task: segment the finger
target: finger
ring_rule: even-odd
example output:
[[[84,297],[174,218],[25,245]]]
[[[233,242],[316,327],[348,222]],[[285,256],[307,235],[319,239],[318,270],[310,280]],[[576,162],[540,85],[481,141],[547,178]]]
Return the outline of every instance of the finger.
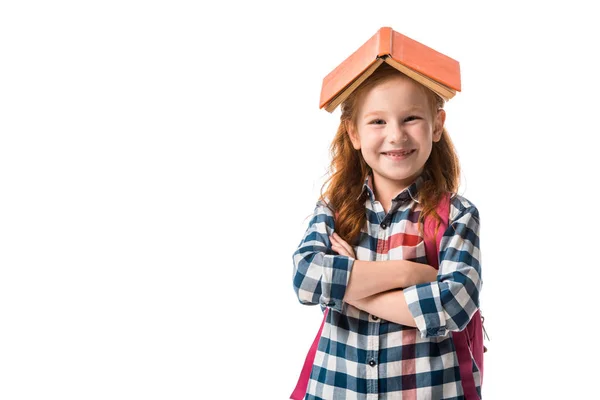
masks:
[[[354,251],[352,247],[338,235],[336,233],[333,234],[336,236],[336,239],[339,243],[342,246],[351,254],[353,254]]]
[[[341,255],[352,258],[354,258],[354,255],[343,248],[339,248],[339,250],[337,250],[338,254]]]
[[[341,248],[341,246],[339,242],[338,242],[333,238],[331,238],[331,246],[333,249],[337,249]]]
[[[329,238],[331,239],[332,247],[334,246],[339,249],[347,250],[343,245],[343,240],[338,237],[340,236],[335,234],[335,233]]]
[[[350,253],[349,255],[347,251],[347,250],[338,244],[332,244],[332,249],[340,255],[351,257]]]
[[[353,249],[338,235],[335,232],[334,235],[333,241],[335,241],[336,249],[337,253],[343,255],[344,255],[348,257],[355,258]]]
[[[343,244],[341,239],[337,235],[335,236],[330,236],[330,241],[331,239],[332,246],[335,245],[339,248],[343,248]]]

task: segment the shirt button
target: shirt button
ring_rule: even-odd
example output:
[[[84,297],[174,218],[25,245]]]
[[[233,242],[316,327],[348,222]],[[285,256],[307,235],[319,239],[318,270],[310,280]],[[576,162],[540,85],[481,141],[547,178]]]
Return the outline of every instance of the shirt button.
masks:
[[[374,367],[376,364],[375,360],[373,359],[372,358],[369,362],[369,365],[372,367]]]
[[[378,317],[374,315],[372,315],[372,319],[376,321],[377,319],[378,321]]]
[[[387,224],[386,223],[382,223],[381,226],[384,230],[385,229],[387,228]]]

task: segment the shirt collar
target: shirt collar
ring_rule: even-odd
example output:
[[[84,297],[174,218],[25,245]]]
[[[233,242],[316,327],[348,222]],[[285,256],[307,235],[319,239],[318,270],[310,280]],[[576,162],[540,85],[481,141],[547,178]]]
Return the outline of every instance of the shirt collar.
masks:
[[[356,200],[358,201],[361,197],[366,190],[368,195],[371,200],[375,199],[374,198],[374,193],[371,180],[372,175],[369,173],[364,181],[362,189],[359,195]]]
[[[427,180],[428,174],[424,172],[415,179],[411,185],[407,188],[394,197],[394,200],[408,200],[409,197],[417,203],[419,203],[418,198],[418,192],[423,183]],[[372,173],[369,173],[366,178],[363,185],[361,192],[357,199],[358,201],[365,191],[367,191],[368,195],[371,200],[375,200],[374,191],[372,183]]]

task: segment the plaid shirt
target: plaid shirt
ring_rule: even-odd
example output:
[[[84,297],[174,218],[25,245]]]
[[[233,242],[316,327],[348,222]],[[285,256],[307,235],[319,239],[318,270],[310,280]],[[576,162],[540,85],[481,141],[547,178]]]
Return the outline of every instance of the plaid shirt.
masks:
[[[320,199],[303,238],[293,256],[294,265],[293,284],[300,303],[308,305],[320,304],[322,309],[330,308],[322,333],[313,365],[305,399],[374,399],[464,399],[458,363],[450,331],[462,331],[478,308],[481,277],[479,243],[479,217],[477,208],[465,198],[456,194],[451,198],[449,225],[441,240],[437,281],[405,288],[404,293],[409,309],[417,325],[417,329],[378,318],[343,301],[354,259],[332,251],[329,236],[334,232],[334,217],[330,209]],[[401,259],[427,263],[425,247],[417,222],[422,207],[417,200],[418,189],[426,178],[422,174],[407,188],[395,197],[387,214],[375,198],[369,177],[362,188],[367,191],[369,198],[365,200],[366,223],[361,232],[360,242],[354,249],[357,260],[377,261]],[[480,392],[480,378],[477,366],[473,361],[476,387]]]

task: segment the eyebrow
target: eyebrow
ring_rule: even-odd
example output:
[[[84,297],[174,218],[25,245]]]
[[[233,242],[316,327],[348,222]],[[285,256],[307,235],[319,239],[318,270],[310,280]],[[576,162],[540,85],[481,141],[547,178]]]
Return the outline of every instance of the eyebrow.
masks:
[[[363,116],[364,119],[365,117],[365,119],[372,115],[377,115],[386,113],[383,111],[372,111],[368,113]]]
[[[369,112],[363,116],[363,119],[365,119],[372,115],[374,116],[375,115],[386,114],[386,112],[382,110],[375,110],[377,111],[373,111]],[[409,113],[417,111],[422,112],[425,110],[421,107],[417,106],[413,106],[405,110],[402,112]]]

